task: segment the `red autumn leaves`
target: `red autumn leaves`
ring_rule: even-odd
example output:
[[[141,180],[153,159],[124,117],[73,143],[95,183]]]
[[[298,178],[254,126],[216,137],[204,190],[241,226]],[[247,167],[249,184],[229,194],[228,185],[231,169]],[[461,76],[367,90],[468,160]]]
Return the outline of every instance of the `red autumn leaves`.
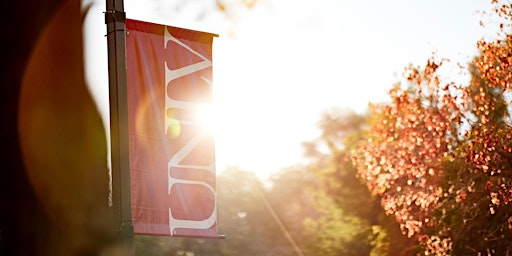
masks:
[[[443,255],[487,251],[492,255],[512,251],[506,243],[506,237],[510,238],[512,225],[511,203],[512,197],[512,124],[509,119],[510,93],[512,86],[512,36],[506,33],[507,26],[500,24],[501,33],[506,39],[489,42],[481,40],[477,45],[480,53],[470,65],[471,82],[460,86],[452,82],[442,83],[437,70],[443,65],[443,61],[429,60],[423,68],[409,66],[406,70],[407,87],[395,86],[390,92],[391,103],[371,105],[366,140],[352,157],[361,177],[372,192],[380,197],[387,214],[394,215],[404,234],[417,239],[423,244],[425,254]],[[507,22],[512,20],[512,6],[493,1],[496,13]],[[482,243],[473,243],[479,239]]]

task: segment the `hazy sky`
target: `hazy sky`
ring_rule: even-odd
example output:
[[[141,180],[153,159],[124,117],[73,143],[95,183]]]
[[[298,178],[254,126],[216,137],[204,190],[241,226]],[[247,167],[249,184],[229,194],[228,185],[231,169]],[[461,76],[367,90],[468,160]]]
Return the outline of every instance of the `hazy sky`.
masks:
[[[216,117],[217,168],[220,172],[230,165],[257,172],[264,177],[270,172],[301,162],[301,142],[314,139],[318,133],[316,126],[321,112],[332,107],[347,107],[363,113],[369,101],[376,102],[385,100],[387,91],[396,82],[400,80],[404,67],[411,63],[422,66],[435,50],[438,56],[466,64],[476,53],[476,40],[491,34],[496,24],[489,23],[486,17],[476,13],[479,9],[489,11],[490,0],[390,0],[352,1],[330,0],[261,0],[250,10],[239,8],[235,10],[228,9],[228,16],[215,11],[215,0],[169,1],[125,0],[125,8],[128,18],[210,32],[220,35],[214,42],[214,95]],[[107,72],[106,27],[103,21],[104,1],[94,1],[86,21],[86,59],[90,65],[87,71],[87,77],[100,109],[108,111],[108,79]],[[479,26],[480,19],[489,24],[485,29]]]

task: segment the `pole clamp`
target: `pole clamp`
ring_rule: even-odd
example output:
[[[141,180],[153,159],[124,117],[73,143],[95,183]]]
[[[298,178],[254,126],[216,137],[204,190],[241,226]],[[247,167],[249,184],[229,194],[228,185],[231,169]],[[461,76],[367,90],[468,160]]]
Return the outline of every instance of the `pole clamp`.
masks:
[[[104,12],[105,14],[105,24],[107,24],[113,22],[125,22],[126,20],[126,13],[124,12],[117,11],[113,10],[115,11],[108,11]]]

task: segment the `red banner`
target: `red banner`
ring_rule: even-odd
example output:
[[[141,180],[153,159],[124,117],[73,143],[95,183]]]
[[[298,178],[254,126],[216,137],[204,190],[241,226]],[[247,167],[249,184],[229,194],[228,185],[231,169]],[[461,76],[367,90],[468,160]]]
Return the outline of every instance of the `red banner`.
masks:
[[[212,93],[212,48],[213,34],[132,20],[126,20],[127,31],[126,42],[130,161],[132,215],[135,234],[218,238],[216,223],[217,216],[216,205],[215,155],[213,135],[201,124],[200,112],[211,103]]]

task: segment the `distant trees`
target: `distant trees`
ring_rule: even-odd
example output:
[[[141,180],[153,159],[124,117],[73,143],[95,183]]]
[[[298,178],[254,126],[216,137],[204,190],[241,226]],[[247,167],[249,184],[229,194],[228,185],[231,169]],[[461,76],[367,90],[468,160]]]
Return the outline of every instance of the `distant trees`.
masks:
[[[379,197],[371,194],[358,175],[356,167],[350,160],[351,153],[356,150],[363,137],[363,129],[366,124],[366,118],[352,111],[333,109],[324,113],[319,122],[319,127],[322,133],[317,141],[305,143],[306,151],[311,163],[307,170],[315,176],[315,182],[310,183],[314,205],[318,212],[318,216],[312,216],[304,220],[306,234],[315,234],[309,241],[309,255],[413,255],[417,247],[415,241],[402,236],[397,223],[390,220],[384,213],[379,203]]]
[[[193,256],[206,255],[231,256],[246,255],[250,256],[269,255],[297,255],[296,250],[287,238],[288,234],[301,248],[301,220],[310,212],[306,197],[306,191],[302,190],[304,178],[301,171],[291,169],[274,178],[274,184],[271,188],[266,185],[253,173],[234,168],[229,168],[218,175],[217,181],[218,213],[218,226],[220,234],[227,236],[225,240],[136,236],[134,240],[135,255],[182,255]],[[279,226],[285,226],[286,234]]]

